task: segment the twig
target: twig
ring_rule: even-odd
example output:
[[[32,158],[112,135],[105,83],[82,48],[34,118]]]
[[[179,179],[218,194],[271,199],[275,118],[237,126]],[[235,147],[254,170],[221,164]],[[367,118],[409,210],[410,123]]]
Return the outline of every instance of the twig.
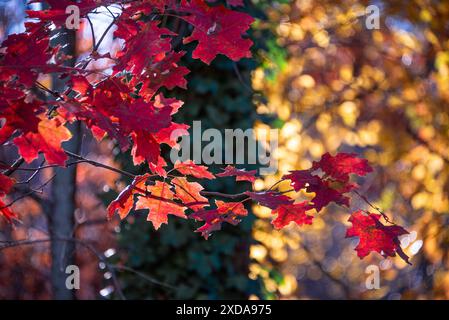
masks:
[[[4,172],[3,174],[7,176],[9,176],[15,172],[24,162],[24,159],[21,157],[14,162],[12,166],[5,171]]]
[[[39,172],[39,170],[35,170],[33,174],[26,180],[24,181],[16,182],[16,185],[27,184],[31,182],[37,175]],[[43,160],[41,164],[42,167],[45,162],[45,160]]]
[[[36,189],[30,189],[32,190],[18,197],[9,203],[2,207],[0,209],[4,209],[9,207],[11,206],[18,201],[31,195],[35,193],[43,193],[43,190],[45,187],[47,185],[55,178],[56,174],[53,175],[53,176]],[[39,189],[41,190],[38,190]]]
[[[97,47],[96,46],[96,41],[95,37],[94,28],[93,24],[88,14],[86,14],[86,17],[89,23],[91,31],[93,44],[93,48]]]
[[[373,209],[380,213],[387,223],[394,224],[396,224],[395,223],[391,221],[388,217],[381,209],[370,202],[364,195],[361,194],[356,190],[351,191],[353,192],[358,196]]]
[[[111,265],[111,267],[116,269],[119,270],[127,271],[135,274],[139,276],[150,283],[166,287],[170,289],[174,290],[177,288],[169,284],[162,282],[159,281],[143,273],[132,268],[126,266],[116,265]]]
[[[131,178],[135,178],[137,176],[131,173],[114,167],[103,164],[93,160],[87,159],[80,155],[78,155],[69,151],[65,151],[65,153],[71,157],[94,166],[103,168],[116,172],[120,174]]]

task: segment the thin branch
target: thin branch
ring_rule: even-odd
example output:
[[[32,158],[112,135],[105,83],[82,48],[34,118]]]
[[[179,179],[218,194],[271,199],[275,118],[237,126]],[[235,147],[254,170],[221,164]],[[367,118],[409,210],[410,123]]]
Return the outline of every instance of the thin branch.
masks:
[[[395,223],[391,221],[388,217],[381,209],[370,202],[367,198],[367,197],[361,194],[356,190],[351,191],[353,192],[358,196],[367,204],[373,209],[380,213],[387,223],[394,224],[396,224]]]
[[[93,51],[96,52],[99,48],[99,47],[107,34],[114,24],[115,24],[116,20],[116,16],[114,16],[110,10],[106,7],[106,8],[111,14],[113,18],[112,22],[111,22],[102,35],[100,39],[96,45],[95,47],[94,45]]]
[[[39,172],[39,170],[35,170],[33,174],[26,180],[24,181],[16,182],[16,185],[28,184],[29,183],[36,177]],[[43,160],[40,166],[44,166],[43,165],[45,162],[45,160]]]
[[[13,164],[13,165],[8,168],[3,174],[7,176],[9,176],[15,172],[24,162],[24,159],[21,157],[20,156]]]
[[[236,62],[233,62],[233,67],[234,71],[236,74],[239,81],[248,92],[252,93],[254,92],[252,88],[245,82],[241,74],[237,64]]]
[[[38,88],[48,93],[61,100],[65,100],[64,99],[61,95],[61,94],[57,92],[50,89],[38,81],[36,80],[35,82]]]
[[[136,177],[137,176],[131,173],[111,166],[109,166],[93,160],[82,157],[84,156],[78,155],[69,151],[65,151],[66,154],[71,157],[80,161],[80,162],[84,162],[92,165],[96,167],[99,167],[113,171],[125,176],[132,178]]]
[[[200,191],[200,194],[206,196],[214,196],[221,197],[225,198],[236,199],[243,196],[247,196],[246,195],[244,192],[236,194],[228,194],[219,192],[207,191]]]
[[[169,284],[162,282],[159,281],[151,277],[146,274],[132,268],[126,266],[116,265],[111,265],[112,268],[123,271],[127,271],[135,274],[147,281],[153,284],[159,285],[174,290],[177,288]]]
[[[24,194],[18,197],[9,203],[4,206],[0,208],[0,210],[7,208],[11,206],[18,201],[31,195],[37,193],[43,193],[44,188],[55,178],[56,174],[54,174],[51,178],[44,182],[42,185],[35,189],[32,189]]]
[[[93,47],[94,49],[96,46],[96,41],[95,37],[94,28],[93,24],[88,14],[86,14],[86,17],[90,26],[91,34],[92,35]]]

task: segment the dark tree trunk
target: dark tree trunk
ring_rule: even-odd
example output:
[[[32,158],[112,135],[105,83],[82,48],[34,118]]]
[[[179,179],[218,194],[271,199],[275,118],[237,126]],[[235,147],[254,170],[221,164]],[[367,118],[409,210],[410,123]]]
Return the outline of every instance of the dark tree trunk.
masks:
[[[66,288],[66,280],[69,275],[65,273],[67,266],[75,264],[75,243],[70,241],[62,241],[61,239],[74,237],[76,200],[76,175],[77,169],[75,165],[67,168],[57,168],[54,172],[56,175],[52,182],[52,191],[51,202],[47,213],[49,224],[50,237],[52,238],[51,247],[51,256],[52,260],[51,275],[53,298],[60,300],[70,300],[75,299],[75,290]],[[72,60],[67,61],[66,65],[73,66],[75,62],[76,51],[75,38],[76,35],[74,30],[66,30],[55,40],[60,44],[67,44],[63,49],[66,55],[72,55]],[[73,136],[71,140],[63,144],[64,149],[75,153],[79,153],[81,139],[80,136],[80,123],[75,123],[67,126]],[[62,92],[64,88],[64,83],[56,77],[53,80],[55,91]]]

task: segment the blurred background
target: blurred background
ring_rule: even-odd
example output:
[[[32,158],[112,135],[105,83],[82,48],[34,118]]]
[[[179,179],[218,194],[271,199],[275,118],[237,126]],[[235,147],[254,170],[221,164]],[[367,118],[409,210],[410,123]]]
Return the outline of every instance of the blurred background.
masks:
[[[188,52],[181,62],[192,71],[187,77],[188,89],[168,93],[186,102],[175,120],[189,124],[194,120],[201,120],[204,128],[280,129],[279,147],[274,154],[279,162],[279,172],[256,181],[255,188],[261,190],[270,186],[289,170],[307,168],[325,152],[355,152],[368,159],[375,171],[360,181],[361,191],[372,203],[383,209],[392,220],[411,232],[400,240],[403,249],[411,258],[412,266],[408,266],[399,258],[384,259],[374,252],[361,261],[354,250],[358,240],[345,239],[349,209],[331,205],[318,214],[311,226],[299,227],[292,224],[279,232],[272,227],[270,209],[252,205],[252,214],[237,227],[227,226],[206,241],[193,231],[195,222],[173,219],[156,232],[138,211],[125,221],[106,222],[106,207],[129,182],[116,174],[83,165],[78,165],[74,235],[80,239],[73,256],[81,271],[81,288],[74,293],[77,299],[229,299],[449,299],[449,2],[427,0],[363,1],[348,0],[342,1],[308,0],[286,1],[250,0],[243,9],[256,18],[251,31],[254,59],[246,59],[236,63],[220,57],[209,67],[190,59],[192,46],[182,46]],[[3,248],[0,252],[0,299],[52,299],[50,244],[38,243],[32,245]],[[23,224],[13,228],[0,220],[0,240],[48,238],[47,202],[53,195],[51,185],[39,199],[26,198],[16,203],[13,209],[21,214]],[[133,167],[130,154],[121,154],[112,141],[97,142],[81,127],[82,144],[81,153],[101,162],[122,167],[133,173],[143,173],[146,167]],[[19,0],[0,0],[0,40],[9,34],[22,31],[27,3]],[[84,20],[75,38],[75,59],[82,59],[92,48],[90,29]],[[209,190],[237,193],[251,186],[225,179],[206,184]],[[380,269],[380,289],[370,291],[366,286],[366,268],[373,265]],[[370,4],[379,9],[379,27],[371,29],[367,21],[372,13],[365,11]],[[110,32],[99,52],[113,52],[120,46]],[[11,164],[17,156],[12,146],[0,148],[0,159]],[[99,14],[96,18],[100,35],[111,21]],[[369,209],[365,202],[353,197],[350,210]],[[103,70],[110,68],[99,60],[89,67]],[[56,86],[54,79],[40,79],[49,86]],[[52,172],[46,172],[36,179],[45,181]]]

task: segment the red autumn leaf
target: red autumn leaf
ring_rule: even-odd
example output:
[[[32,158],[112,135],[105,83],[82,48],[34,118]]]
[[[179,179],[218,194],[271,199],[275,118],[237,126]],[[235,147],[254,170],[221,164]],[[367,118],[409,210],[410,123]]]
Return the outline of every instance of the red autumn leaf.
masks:
[[[215,179],[215,177],[212,173],[208,171],[206,166],[196,165],[192,160],[188,160],[183,162],[177,161],[176,162],[174,166],[174,169],[184,175],[188,175],[201,179],[203,178],[208,179]]]
[[[236,181],[247,181],[254,182],[256,178],[255,175],[257,171],[257,170],[246,171],[245,169],[238,169],[230,165],[228,165],[224,170],[224,172],[218,174],[215,176],[221,177],[236,176]]]
[[[44,119],[39,122],[38,127],[38,133],[29,132],[14,139],[13,141],[18,148],[21,156],[29,163],[38,158],[39,151],[43,153],[48,163],[64,166],[65,161],[67,160],[67,156],[61,146],[62,142],[67,141],[71,138],[71,133],[61,122],[56,119],[48,120],[50,119]]]
[[[296,171],[292,171],[288,174],[283,176],[281,179],[286,180],[286,179],[291,180],[291,185],[294,189],[297,192],[302,189],[309,185],[317,185],[321,182],[321,178],[319,176],[313,175],[311,170],[294,170]]]
[[[0,118],[4,118],[6,122],[0,130],[0,144],[1,144],[8,140],[15,131],[19,130],[23,133],[34,132],[38,132],[38,125],[41,120],[37,117],[37,113],[42,112],[42,105],[39,101],[34,101],[30,103],[25,102],[25,99],[18,99],[20,100],[12,101],[6,108],[0,108]]]
[[[175,9],[175,0],[140,0],[136,1],[128,1],[124,7],[120,16],[116,21],[117,28],[114,32],[114,36],[122,39],[126,41],[132,39],[140,32],[141,26],[135,18],[142,14],[145,15],[149,15],[156,9],[162,14],[165,10],[165,6]]]
[[[1,197],[9,193],[12,187],[15,183],[15,180],[5,175],[0,173],[0,197]]]
[[[248,213],[241,202],[225,202],[217,200],[215,202],[217,209],[207,210],[203,210],[197,211],[189,216],[197,221],[205,221],[204,225],[203,225],[194,232],[201,232],[202,236],[206,239],[210,236],[212,232],[220,230],[223,222],[226,222],[233,225],[237,225],[241,221],[239,217],[246,216]]]
[[[272,222],[272,223],[276,229],[280,229],[288,225],[293,221],[298,225],[301,226],[305,224],[309,225],[312,224],[313,216],[307,215],[305,211],[308,211],[308,203],[309,202],[305,201],[300,203],[294,204],[286,204],[281,205],[276,209],[272,211],[272,214],[277,214],[277,216]]]
[[[72,75],[70,78],[70,83],[72,90],[76,91],[84,96],[86,95],[90,96],[92,94],[93,88],[92,86],[85,76],[81,75]]]
[[[41,38],[33,37],[33,34],[22,33],[20,34],[11,34],[2,44],[2,49],[7,49],[4,55],[0,54],[0,81],[11,81],[16,78],[18,80],[13,80],[28,87],[32,87],[37,79],[38,75],[36,68],[45,66],[52,55],[52,53],[49,49],[49,37]]]
[[[149,196],[138,196],[138,199],[136,203],[136,209],[149,209],[149,213],[146,220],[151,221],[156,231],[163,224],[167,224],[169,214],[183,218],[187,218],[184,212],[187,208],[181,204],[174,202],[174,193],[170,189],[170,185],[164,182],[156,181],[154,185],[148,187]]]
[[[124,189],[118,196],[115,200],[110,203],[107,209],[108,215],[108,219],[111,219],[117,211],[121,219],[125,219],[134,205],[134,195],[138,193],[142,193],[142,190],[146,191],[145,183],[149,176],[148,174],[135,177],[131,184]]]
[[[106,133],[115,138],[123,150],[127,150],[129,146],[128,136],[134,141],[132,152],[134,164],[138,165],[147,160],[153,172],[162,172],[160,157],[160,144],[165,143],[175,147],[177,138],[187,130],[188,126],[175,124],[171,121],[171,117],[182,105],[181,101],[171,98],[165,98],[161,95],[157,95],[153,100],[146,102],[142,99],[129,99],[130,91],[124,84],[116,80],[104,81],[92,91],[92,86],[82,77],[76,77],[76,81],[78,92],[93,93],[84,99],[60,104],[66,112],[64,116],[70,119],[74,118],[86,122],[97,139],[103,138]]]
[[[189,126],[184,124],[180,124],[172,122],[171,125],[158,131],[158,132],[153,135],[156,141],[160,144],[166,144],[175,149],[179,149],[178,139],[182,136],[189,135],[188,128],[189,130]]]
[[[130,145],[126,133],[119,127],[117,123],[112,121],[109,115],[101,109],[101,107],[96,108],[91,104],[82,104],[77,101],[71,100],[72,101],[61,102],[57,103],[60,107],[58,111],[65,119],[71,120],[76,119],[84,122],[91,130],[94,137],[98,140],[103,139],[107,133],[110,138],[116,140],[122,150],[127,150]]]
[[[172,107],[169,105],[156,105],[152,103],[147,103],[142,100],[137,100],[128,105],[124,104],[117,106],[111,115],[118,118],[118,120],[122,129],[129,132],[139,130],[154,133],[171,125],[171,121]]]
[[[291,204],[293,203],[293,199],[292,199],[287,196],[283,195],[278,192],[273,191],[253,192],[248,191],[244,193],[251,198],[253,200],[257,202],[261,205],[267,207],[271,209],[275,209],[282,205],[286,205]]]
[[[142,82],[142,88],[139,93],[147,99],[151,98],[161,87],[165,87],[170,90],[176,87],[186,88],[187,82],[184,76],[190,72],[186,67],[178,65],[178,62],[185,53],[184,51],[180,52],[171,52],[162,56],[157,56],[151,64],[151,65],[147,67],[147,71],[141,80]]]
[[[157,163],[160,153],[160,145],[155,139],[153,135],[140,130],[138,131],[134,131],[131,135],[132,139],[134,143],[131,153],[133,157],[133,162],[136,166],[142,163],[146,160],[149,163]]]
[[[410,233],[401,227],[396,225],[388,226],[383,225],[380,221],[381,215],[372,213],[365,214],[361,211],[357,211],[352,214],[348,221],[352,223],[352,227],[347,229],[346,237],[359,237],[360,241],[355,249],[358,255],[361,259],[363,258],[373,251],[380,253],[383,257],[394,257],[396,253],[407,263],[410,264],[408,256],[402,251],[398,237]]]
[[[303,189],[310,193],[315,193],[314,198],[310,201],[314,204],[308,204],[308,209],[315,209],[319,212],[323,207],[327,206],[330,202],[334,202],[340,205],[349,206],[349,198],[344,194],[352,189],[353,185],[352,184],[340,185],[333,185],[333,181],[324,180],[320,177],[316,175],[313,175],[311,170],[299,170],[295,171],[291,171],[289,175],[284,175],[282,179],[287,179],[291,180],[291,184],[295,191]]]
[[[3,202],[1,198],[2,198],[11,191],[12,188],[15,183],[15,180],[5,175],[0,173],[0,216],[3,216],[7,221],[11,223],[12,219],[16,219],[17,217],[15,213]]]
[[[189,126],[172,122],[168,126],[161,128],[156,133],[149,133],[142,130],[135,130],[131,135],[132,140],[133,138],[134,144],[132,150],[133,160],[135,165],[139,164],[147,160],[148,163],[154,165],[161,163],[160,158],[160,144],[166,144],[175,149],[178,145],[177,141],[180,136],[187,135]],[[155,110],[171,110],[171,114],[175,114],[182,104],[177,99],[166,99],[159,94],[154,102]],[[167,119],[171,119],[169,116]]]
[[[132,84],[137,84],[141,79],[142,73],[152,60],[158,56],[165,56],[165,53],[171,50],[170,38],[166,37],[167,36],[177,35],[166,28],[157,27],[160,21],[145,22],[147,23],[139,22],[140,30],[134,37],[127,39],[125,48],[118,53],[117,63],[114,69],[115,74],[124,70],[132,72],[134,76],[132,80]]]
[[[329,203],[334,202],[339,205],[345,206],[349,207],[350,198],[344,195],[347,189],[336,189],[332,187],[330,182],[326,180],[321,180],[316,184],[310,185],[306,187],[305,191],[315,193],[314,198],[310,201],[314,204],[309,204],[309,209],[315,209],[319,212],[322,208],[326,207]]]
[[[192,55],[193,58],[200,59],[208,65],[219,53],[225,55],[235,61],[251,56],[250,48],[253,42],[249,39],[243,39],[242,35],[248,30],[250,25],[254,20],[252,17],[244,13],[238,12],[228,9],[221,5],[212,7],[208,6],[204,0],[192,0],[189,2],[182,0],[180,11],[191,14],[182,18],[194,26],[194,30],[190,36],[184,39],[185,44],[194,41],[198,41],[198,44]]]
[[[151,172],[164,178],[167,178],[167,173],[165,169],[164,169],[167,165],[166,161],[160,156],[159,157],[157,163],[149,163],[149,167]]]
[[[189,182],[186,178],[182,177],[176,177],[171,180],[171,182],[174,186],[175,190],[175,194],[177,198],[181,200],[183,204],[184,204],[191,209],[195,211],[199,210],[205,207],[208,203],[208,199],[202,196],[200,193],[204,188],[198,183],[194,182]],[[192,204],[197,202],[204,202],[201,204]]]
[[[11,223],[13,219],[17,219],[17,217],[15,213],[1,200],[3,199],[0,199],[0,216],[4,217],[9,223]]]
[[[326,174],[337,180],[344,181],[349,181],[349,174],[355,174],[361,176],[363,176],[372,171],[372,169],[367,160],[365,159],[358,158],[356,154],[348,153],[339,153],[334,157],[327,153],[322,156],[319,162],[313,162],[313,170],[319,169],[323,170]]]

